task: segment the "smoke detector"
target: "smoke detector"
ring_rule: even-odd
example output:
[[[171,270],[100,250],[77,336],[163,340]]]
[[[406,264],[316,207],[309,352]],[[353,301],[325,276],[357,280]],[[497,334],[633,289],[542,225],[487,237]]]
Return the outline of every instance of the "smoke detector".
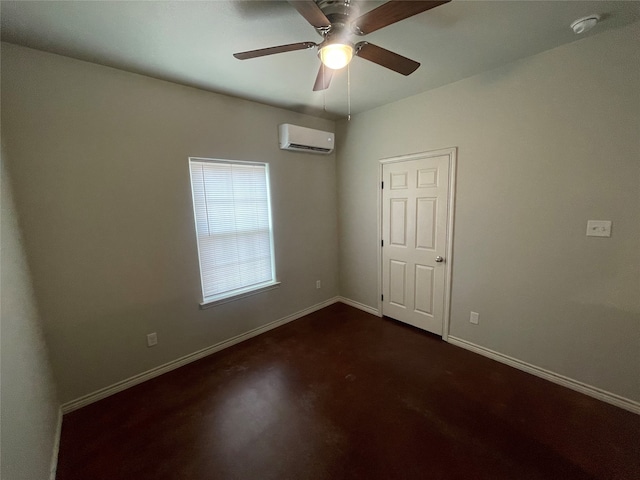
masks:
[[[573,30],[575,34],[581,34],[586,32],[590,30],[597,24],[600,19],[600,15],[591,15],[586,17],[581,18],[573,22],[570,26],[572,30]]]

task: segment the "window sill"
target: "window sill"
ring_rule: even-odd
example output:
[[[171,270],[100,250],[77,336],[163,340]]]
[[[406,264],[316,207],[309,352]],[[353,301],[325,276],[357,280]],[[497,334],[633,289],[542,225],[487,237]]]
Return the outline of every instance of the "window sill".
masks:
[[[278,288],[281,283],[276,281],[259,287],[225,296],[209,298],[200,303],[200,309],[207,309],[215,306],[234,301],[250,296],[261,293]]]

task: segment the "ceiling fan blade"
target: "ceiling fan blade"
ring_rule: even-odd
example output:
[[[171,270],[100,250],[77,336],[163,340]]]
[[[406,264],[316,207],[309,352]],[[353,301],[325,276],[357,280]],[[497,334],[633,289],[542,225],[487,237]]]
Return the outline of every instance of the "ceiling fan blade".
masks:
[[[360,35],[365,35],[392,24],[441,5],[447,3],[452,0],[436,1],[414,1],[392,0],[368,12],[356,19],[354,23],[356,32]]]
[[[259,57],[276,54],[299,50],[308,49],[316,46],[315,42],[301,42],[299,43],[289,44],[242,52],[233,54],[234,57],[238,59],[243,60]]]
[[[356,44],[355,49],[355,55],[392,70],[407,76],[414,72],[420,65],[420,63],[365,41]]]
[[[332,79],[335,70],[331,69],[327,67],[321,63],[320,66],[313,89],[313,91],[319,91],[324,90],[328,88]]]
[[[306,0],[302,1],[296,0],[289,0],[289,3],[315,28],[327,27],[331,25],[331,23],[316,3],[312,0]]]

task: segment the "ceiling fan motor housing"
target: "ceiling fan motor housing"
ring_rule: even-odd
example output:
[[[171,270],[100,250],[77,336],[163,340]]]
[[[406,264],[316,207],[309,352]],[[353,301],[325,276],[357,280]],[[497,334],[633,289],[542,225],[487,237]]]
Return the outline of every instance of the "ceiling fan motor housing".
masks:
[[[350,23],[349,18],[356,18],[357,16],[353,10],[353,7],[350,0],[317,0],[316,3],[330,22],[330,25],[323,27],[317,27],[316,30],[321,36],[326,37],[332,33],[335,39],[337,31],[340,31],[342,35],[346,35],[352,32],[347,32],[350,28]]]
[[[346,16],[348,17],[353,8],[350,0],[316,0],[316,3],[328,19],[333,22],[333,20],[330,16],[335,14],[340,15]]]

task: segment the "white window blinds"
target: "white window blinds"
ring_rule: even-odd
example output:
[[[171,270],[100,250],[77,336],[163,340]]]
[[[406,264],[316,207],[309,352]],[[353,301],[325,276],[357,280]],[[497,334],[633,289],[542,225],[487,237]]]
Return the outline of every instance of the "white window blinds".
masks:
[[[190,167],[196,228],[204,302],[213,301],[267,286],[275,283],[268,177],[268,165],[259,163],[190,159]]]

